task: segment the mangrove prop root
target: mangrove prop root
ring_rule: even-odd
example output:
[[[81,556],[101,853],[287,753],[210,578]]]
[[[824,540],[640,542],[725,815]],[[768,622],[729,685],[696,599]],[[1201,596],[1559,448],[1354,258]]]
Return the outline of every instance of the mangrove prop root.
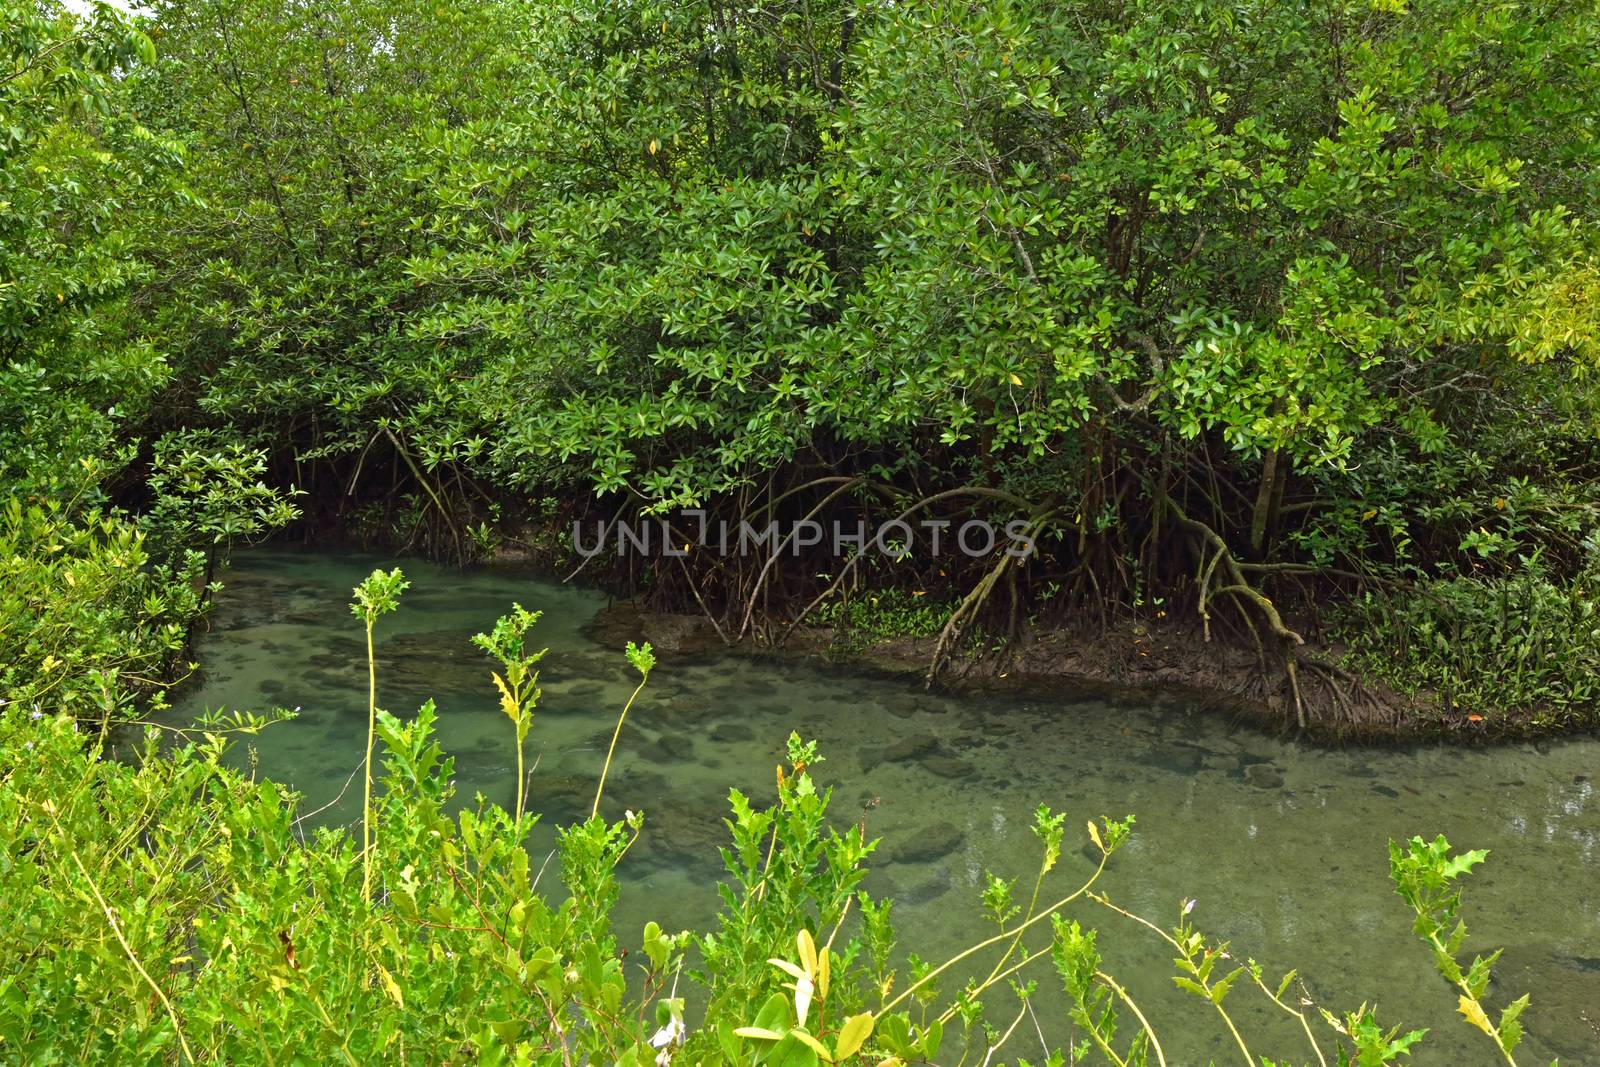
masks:
[[[976,618],[1004,575],[1010,572],[1018,558],[1009,551],[1002,552],[999,560],[966,595],[942,628],[924,682],[925,688],[931,688],[950,648],[972,619]],[[1057,513],[1055,508],[1047,507],[1036,511],[1026,527],[1025,538],[1034,538],[1045,524]]]
[[[999,500],[1026,509],[1037,510],[1033,503],[1008,492],[983,486],[965,486],[932,494],[912,503],[884,525],[906,522],[915,514],[943,501],[965,497]],[[854,577],[859,564],[868,554],[863,551],[850,557],[833,580],[792,618],[775,643],[782,644],[818,606],[832,597]]]
[[[1225,595],[1256,611],[1266,623],[1267,631],[1277,640],[1297,724],[1302,730],[1307,726],[1306,707],[1299,676],[1300,649],[1305,643],[1304,638],[1285,623],[1276,605],[1246,578],[1245,570],[1221,536],[1208,525],[1187,515],[1168,497],[1163,497],[1161,508],[1178,527],[1201,541],[1201,563],[1197,575],[1197,609],[1201,617],[1205,640],[1210,641],[1211,604]],[[1213,589],[1219,569],[1226,584]]]

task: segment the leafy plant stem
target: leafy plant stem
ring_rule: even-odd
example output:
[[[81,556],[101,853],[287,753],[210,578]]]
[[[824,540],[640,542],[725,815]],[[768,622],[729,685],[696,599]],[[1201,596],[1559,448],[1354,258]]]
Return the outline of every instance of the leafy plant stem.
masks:
[[[1133,1013],[1149,1038],[1157,1061],[1162,1067],[1166,1067],[1166,1060],[1155,1031],[1146,1017],[1127,991],[1109,975],[1102,971],[1097,970],[1094,977],[1112,990]]]
[[[1298,1020],[1304,1032],[1308,1042],[1321,1067],[1326,1067],[1326,1060],[1315,1038],[1305,1014],[1285,1003],[1263,983],[1256,971],[1252,968],[1249,973],[1252,980],[1270,1000],[1284,1011]]]
[[[1487,1014],[1478,998],[1472,994],[1471,989],[1463,979],[1457,979],[1452,984],[1459,990],[1464,1002],[1468,1002],[1474,1007],[1481,1018],[1487,1019]],[[1492,1029],[1491,1036],[1509,1067],[1518,1067],[1511,1052],[1505,1048],[1498,1029]],[[1431,946],[1444,958],[1451,955],[1436,934],[1430,933],[1427,938]]]
[[[196,1062],[188,1043],[176,1011],[169,998],[144,967],[124,935],[114,913],[108,905],[77,853],[73,850],[71,857],[103,913],[116,939],[134,967],[162,1004],[172,1024],[186,1062],[192,1064]]]
[[[374,746],[376,706],[376,674],[373,635],[374,620],[369,613],[365,621],[366,645],[369,679],[368,727],[364,760],[363,835],[363,897],[370,898],[373,839],[372,794],[372,755]]]
[[[1182,945],[1167,932],[1148,920],[1113,904],[1107,897],[1089,892],[1089,898],[1119,914],[1143,925],[1154,932],[1181,954],[1186,954]],[[1227,1027],[1241,1051],[1247,1067],[1254,1067],[1256,1062],[1249,1049],[1231,1018],[1221,1004],[1212,999],[1212,1005]],[[1201,982],[1202,987],[1209,993],[1212,987],[1209,982]]]
[[[630,709],[647,682],[647,678],[642,680],[630,696],[620,715],[613,734],[597,787],[595,798],[591,813],[591,818],[596,817],[604,786],[624,722]]]
[[[1103,853],[1100,862],[1089,878],[1076,890],[1052,904],[1021,924],[1016,929],[994,935],[960,952],[910,985],[892,1000],[877,1011],[874,1016],[875,1020],[881,1019],[915,992],[961,961],[987,948],[1019,934],[1048,916],[1088,893],[1105,869],[1108,855]]]
[[[526,777],[524,761],[524,744],[520,722],[516,727],[517,782],[515,799],[514,820],[515,825],[521,826],[525,803]]]

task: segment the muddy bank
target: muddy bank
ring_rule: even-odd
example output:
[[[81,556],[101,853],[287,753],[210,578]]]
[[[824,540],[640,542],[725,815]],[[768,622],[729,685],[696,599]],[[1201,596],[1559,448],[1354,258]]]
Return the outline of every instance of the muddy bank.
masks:
[[[1213,631],[1209,641],[1198,622],[1171,618],[1159,621],[1123,619],[1075,626],[1030,627],[1001,652],[972,653],[971,648],[948,652],[936,687],[957,692],[1008,692],[1051,698],[1095,698],[1131,703],[1200,705],[1226,717],[1323,741],[1441,740],[1469,744],[1587,732],[1561,728],[1530,709],[1448,709],[1430,694],[1406,695],[1344,666],[1341,646],[1310,639],[1301,650],[1297,674],[1300,708],[1282,662],[1264,664],[1256,645]],[[588,631],[602,645],[621,650],[628,641],[649,641],[661,657],[697,657],[728,652],[755,657],[815,658],[922,680],[937,643],[934,637],[899,637],[868,643],[828,626],[800,626],[780,648],[749,639],[730,643],[706,614],[650,610],[643,596],[618,599],[596,616]],[[475,564],[543,572],[558,580],[589,584],[553,525],[531,524]],[[1315,632],[1304,620],[1291,620],[1302,633]]]
[[[1531,731],[1523,716],[1496,716],[1494,725],[1462,715],[1444,716],[1426,699],[1405,697],[1373,681],[1354,677],[1339,666],[1338,648],[1308,645],[1306,660],[1323,666],[1298,671],[1306,725],[1299,727],[1287,676],[1281,668],[1263,669],[1255,649],[1216,638],[1207,643],[1199,627],[1174,624],[1156,627],[1128,622],[1078,629],[1031,629],[1003,653],[954,655],[938,676],[938,688],[971,692],[1000,691],[1056,698],[1098,698],[1130,702],[1199,704],[1220,714],[1268,728],[1299,732],[1318,740],[1390,740],[1435,738],[1466,742],[1528,736]],[[867,644],[846,640],[831,627],[802,627],[779,649],[748,641],[729,645],[705,615],[649,611],[637,600],[623,600],[600,612],[589,628],[589,636],[609,647],[622,648],[628,640],[648,640],[662,657],[696,657],[729,651],[750,656],[818,658],[923,679],[934,651],[935,639],[902,637]]]

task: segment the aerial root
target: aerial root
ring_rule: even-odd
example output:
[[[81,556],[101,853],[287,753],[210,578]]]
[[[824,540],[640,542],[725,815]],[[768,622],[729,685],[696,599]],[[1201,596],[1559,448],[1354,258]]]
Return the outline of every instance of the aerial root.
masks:
[[[950,649],[973,619],[977,617],[1002,578],[1011,570],[1018,558],[1009,551],[1002,552],[998,562],[976,583],[953,612],[941,630],[924,681],[925,688],[932,687]],[[1057,512],[1050,504],[1037,509],[1029,520],[1022,539],[1026,541],[1036,537],[1039,531]],[[1015,600],[1013,600],[1013,623],[1015,615]],[[1011,587],[1015,598],[1014,583]]]
[[[1307,708],[1298,670],[1304,638],[1285,623],[1276,605],[1247,579],[1243,568],[1223,538],[1209,526],[1188,516],[1168,498],[1163,498],[1164,510],[1178,526],[1201,541],[1200,562],[1196,576],[1197,608],[1202,620],[1204,639],[1210,641],[1211,604],[1226,595],[1237,602],[1256,642],[1258,659],[1265,674],[1266,658],[1260,633],[1250,617],[1250,609],[1263,618],[1269,633],[1275,639],[1284,664],[1284,670],[1296,723],[1301,730],[1307,728]],[[1213,589],[1219,570],[1226,584]]]

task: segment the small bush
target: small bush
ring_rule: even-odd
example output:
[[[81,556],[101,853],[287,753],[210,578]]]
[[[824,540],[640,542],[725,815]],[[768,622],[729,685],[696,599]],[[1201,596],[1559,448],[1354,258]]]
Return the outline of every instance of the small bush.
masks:
[[[1593,724],[1600,699],[1600,567],[1592,564],[1570,580],[1558,581],[1531,567],[1497,578],[1461,577],[1423,581],[1400,597],[1370,594],[1352,605],[1342,630],[1349,634],[1353,658],[1362,670],[1409,694],[1433,694],[1440,715],[1480,715],[1494,720],[1522,714],[1532,726]]]

